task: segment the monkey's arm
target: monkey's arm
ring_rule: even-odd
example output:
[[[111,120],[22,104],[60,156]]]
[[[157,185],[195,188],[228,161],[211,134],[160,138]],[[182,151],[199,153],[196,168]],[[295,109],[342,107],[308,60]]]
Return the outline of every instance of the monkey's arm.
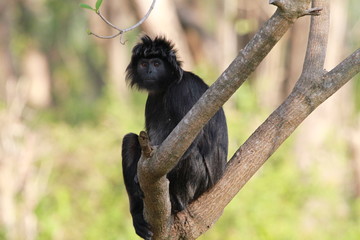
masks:
[[[180,83],[177,83],[170,87],[167,93],[166,100],[167,105],[167,109],[170,115],[175,127],[182,119],[195,104],[200,98],[203,94],[209,87],[203,82],[203,80],[196,75],[190,72],[184,72],[183,78]],[[204,131],[202,129],[197,136],[186,152],[184,153],[183,158],[186,158],[197,145],[198,147],[199,140],[203,137]]]

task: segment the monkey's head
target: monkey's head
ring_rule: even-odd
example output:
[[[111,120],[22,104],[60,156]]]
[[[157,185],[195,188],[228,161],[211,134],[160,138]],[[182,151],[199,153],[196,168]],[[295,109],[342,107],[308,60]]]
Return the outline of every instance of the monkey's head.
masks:
[[[169,85],[173,83],[178,82],[182,79],[183,71],[181,67],[181,63],[177,58],[176,51],[172,43],[163,37],[157,37],[153,40],[149,37],[146,34],[137,45],[133,48],[131,61],[126,70],[127,75],[126,78],[131,87],[136,86],[137,88],[146,90],[150,92],[160,92],[166,90]]]

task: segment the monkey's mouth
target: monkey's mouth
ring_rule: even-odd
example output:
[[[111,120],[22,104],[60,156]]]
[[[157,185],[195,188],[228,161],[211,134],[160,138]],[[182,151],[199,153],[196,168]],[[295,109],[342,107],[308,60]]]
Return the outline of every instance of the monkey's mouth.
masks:
[[[145,81],[143,82],[148,83],[155,83],[156,81],[156,79],[145,79]]]

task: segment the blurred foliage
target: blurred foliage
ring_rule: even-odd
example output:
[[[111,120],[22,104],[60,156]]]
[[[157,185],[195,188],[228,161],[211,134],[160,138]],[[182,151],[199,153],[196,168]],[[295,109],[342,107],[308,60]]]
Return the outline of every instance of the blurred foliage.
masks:
[[[52,77],[52,93],[54,105],[53,109],[55,114],[54,117],[65,120],[73,125],[83,121],[96,120],[96,115],[92,115],[94,106],[98,98],[102,93],[105,76],[100,73],[105,69],[106,59],[105,53],[86,33],[87,20],[78,5],[78,1],[66,1],[46,0],[44,5],[39,6],[35,3],[29,6],[22,1],[19,2],[18,6],[15,10],[15,27],[12,31],[11,48],[18,63],[22,63],[22,57],[30,47],[39,48],[46,53],[49,64]],[[77,112],[76,116],[72,113]],[[20,69],[22,66],[16,66]],[[37,16],[41,13],[41,17]]]

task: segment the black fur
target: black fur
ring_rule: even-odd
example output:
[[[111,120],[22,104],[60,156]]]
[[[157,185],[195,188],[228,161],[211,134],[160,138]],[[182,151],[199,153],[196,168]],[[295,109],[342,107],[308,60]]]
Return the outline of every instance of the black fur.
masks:
[[[145,112],[146,129],[152,145],[160,145],[179,122],[208,88],[201,78],[190,72],[184,71],[181,67],[181,63],[178,59],[172,43],[161,37],[153,40],[146,36],[134,47],[131,61],[127,69],[127,79],[131,85],[149,91]],[[173,213],[183,210],[190,203],[216,183],[221,177],[225,169],[228,145],[226,119],[222,109],[220,109],[201,131],[175,167],[167,176],[170,182],[170,199]],[[136,134],[130,133],[124,137],[122,151],[124,180],[129,197],[131,212],[136,233],[143,238],[151,239],[152,234],[148,225],[143,217],[143,195],[138,183],[136,174],[137,166],[141,151]],[[139,65],[139,61],[143,61],[144,58],[147,64],[156,61],[156,65],[147,68]],[[154,77],[153,71],[158,78],[155,84],[151,81],[152,85],[145,83]]]

